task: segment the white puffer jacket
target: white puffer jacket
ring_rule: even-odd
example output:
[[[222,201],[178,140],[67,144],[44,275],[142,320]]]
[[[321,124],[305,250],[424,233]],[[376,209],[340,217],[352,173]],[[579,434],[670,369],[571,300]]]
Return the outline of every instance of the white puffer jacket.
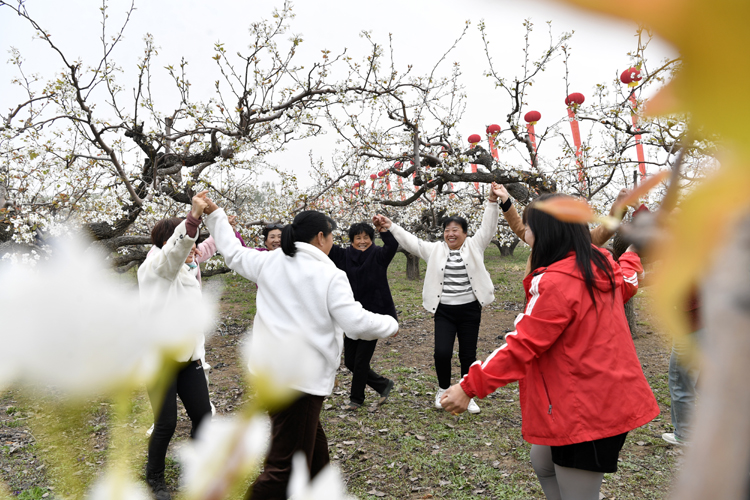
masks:
[[[473,292],[482,306],[486,306],[494,301],[494,286],[490,276],[484,265],[484,253],[497,231],[499,210],[498,202],[488,202],[483,215],[481,226],[475,235],[466,239],[460,250],[472,287]],[[428,242],[421,240],[393,222],[389,230],[403,248],[408,252],[421,258],[427,262],[427,266],[423,288],[423,307],[431,313],[435,313],[440,302],[443,288],[444,271],[450,250],[445,241]]]

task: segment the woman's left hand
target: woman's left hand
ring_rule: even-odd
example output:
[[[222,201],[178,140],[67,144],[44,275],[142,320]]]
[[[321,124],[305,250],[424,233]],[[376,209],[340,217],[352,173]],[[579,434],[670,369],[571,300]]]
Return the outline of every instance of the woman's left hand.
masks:
[[[440,402],[443,408],[450,413],[456,415],[467,410],[471,398],[466,394],[459,384],[455,384],[448,389],[443,395]]]

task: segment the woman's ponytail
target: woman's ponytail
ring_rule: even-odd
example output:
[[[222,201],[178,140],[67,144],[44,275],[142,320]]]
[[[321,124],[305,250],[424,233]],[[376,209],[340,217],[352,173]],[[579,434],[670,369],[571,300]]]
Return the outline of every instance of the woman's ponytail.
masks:
[[[301,211],[295,218],[293,223],[285,226],[282,231],[281,240],[281,250],[288,256],[293,257],[296,252],[296,242],[310,243],[321,231],[326,236],[332,232],[336,227],[336,223],[329,217],[322,213],[317,211]]]
[[[295,237],[295,231],[292,223],[287,225],[283,227],[281,237],[281,248],[284,253],[285,254],[290,257],[294,256],[296,252]]]

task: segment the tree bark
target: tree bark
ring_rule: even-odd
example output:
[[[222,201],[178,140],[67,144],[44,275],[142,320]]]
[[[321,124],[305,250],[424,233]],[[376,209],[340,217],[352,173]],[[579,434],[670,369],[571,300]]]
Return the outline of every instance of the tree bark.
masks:
[[[407,261],[406,270],[407,280],[420,280],[419,257],[411,254],[405,253]]]
[[[637,326],[636,303],[636,297],[632,297],[624,306],[625,310],[625,314],[632,337],[635,338],[636,326]]]
[[[625,313],[631,335],[634,339],[635,336],[637,321],[635,306],[636,297],[633,297],[624,305]],[[617,231],[613,238],[612,248],[615,261],[619,261],[619,257],[625,252],[629,245],[626,239],[622,237],[620,231]]]

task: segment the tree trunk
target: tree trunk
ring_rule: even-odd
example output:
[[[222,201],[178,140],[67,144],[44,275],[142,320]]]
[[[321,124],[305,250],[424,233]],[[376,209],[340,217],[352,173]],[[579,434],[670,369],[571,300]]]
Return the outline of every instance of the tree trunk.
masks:
[[[500,252],[501,252],[501,256],[506,257],[513,256],[515,248],[516,248],[520,241],[519,237],[515,237],[511,244],[508,246],[499,246]]]
[[[636,325],[637,321],[635,307],[636,297],[633,297],[624,305],[625,313],[632,338],[635,338]],[[613,256],[616,261],[619,261],[619,257],[625,252],[629,244],[622,236],[619,231],[614,234],[612,246]]]
[[[624,306],[625,310],[625,313],[630,331],[633,338],[635,338],[635,334],[637,321],[636,309],[635,305],[636,297],[632,297]]]
[[[407,279],[412,280],[420,280],[419,257],[417,256],[406,253],[406,261],[407,259],[406,271]]]

